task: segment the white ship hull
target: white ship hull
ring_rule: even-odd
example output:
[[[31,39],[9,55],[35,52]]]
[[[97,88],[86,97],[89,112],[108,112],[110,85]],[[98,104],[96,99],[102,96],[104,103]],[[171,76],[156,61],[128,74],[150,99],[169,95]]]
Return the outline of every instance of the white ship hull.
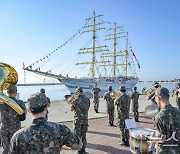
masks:
[[[93,96],[92,95],[91,91],[94,86],[94,83],[97,83],[98,87],[99,88],[103,91],[100,92],[100,96],[103,96],[106,91],[107,91],[107,87],[110,85],[113,87],[113,91],[117,92],[120,86],[124,86],[129,90],[137,84],[138,80],[138,78],[132,78],[124,80],[114,79],[91,79],[87,78],[79,79],[72,78],[68,78],[66,79],[59,79],[60,82],[68,88],[71,94],[75,92],[74,91],[77,86],[81,86],[85,95],[89,97]]]

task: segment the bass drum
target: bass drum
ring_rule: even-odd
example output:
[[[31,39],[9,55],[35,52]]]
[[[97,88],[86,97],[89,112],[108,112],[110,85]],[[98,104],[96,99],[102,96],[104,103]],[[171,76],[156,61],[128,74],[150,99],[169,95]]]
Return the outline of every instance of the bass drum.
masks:
[[[154,130],[146,128],[133,128],[131,129],[130,130],[130,151],[135,154],[152,154],[154,150],[154,144],[150,142],[146,141],[148,140],[143,140],[140,135],[142,133],[146,134],[147,135],[154,136],[155,132]]]

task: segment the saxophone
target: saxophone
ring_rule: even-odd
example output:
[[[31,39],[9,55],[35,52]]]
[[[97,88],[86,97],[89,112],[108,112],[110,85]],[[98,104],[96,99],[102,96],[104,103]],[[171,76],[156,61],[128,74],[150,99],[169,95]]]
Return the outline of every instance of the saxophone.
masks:
[[[13,109],[20,115],[22,115],[24,112],[20,106],[12,99],[7,96],[3,93],[3,90],[7,90],[11,85],[16,85],[16,84],[18,80],[18,75],[15,69],[11,66],[5,63],[0,62],[0,103],[5,103]]]

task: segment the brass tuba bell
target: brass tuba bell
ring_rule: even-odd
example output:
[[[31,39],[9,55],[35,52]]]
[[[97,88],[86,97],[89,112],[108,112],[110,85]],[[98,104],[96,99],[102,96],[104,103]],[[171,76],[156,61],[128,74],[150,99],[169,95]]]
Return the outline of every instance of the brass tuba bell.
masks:
[[[0,101],[7,104],[8,105],[12,108],[20,115],[22,115],[24,112],[21,108],[15,101],[4,94],[3,95],[3,90],[7,90],[11,85],[16,85],[16,84],[18,80],[18,75],[15,69],[11,66],[5,63],[0,62]]]

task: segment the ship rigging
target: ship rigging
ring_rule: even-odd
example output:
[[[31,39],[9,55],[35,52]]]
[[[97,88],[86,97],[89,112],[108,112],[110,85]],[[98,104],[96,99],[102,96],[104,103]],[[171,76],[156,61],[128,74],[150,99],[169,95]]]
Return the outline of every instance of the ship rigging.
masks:
[[[86,22],[74,35],[63,44],[47,55],[28,66],[22,68],[26,71],[28,71],[45,76],[57,79],[70,90],[71,94],[77,86],[82,86],[82,87],[87,95],[92,95],[90,93],[94,83],[98,83],[98,87],[102,89],[101,96],[107,89],[108,85],[111,85],[115,91],[118,90],[119,86],[125,85],[128,89],[130,89],[137,84],[138,79],[134,70],[133,75],[127,75],[131,70],[132,66],[134,66],[134,61],[130,57],[130,52],[138,64],[139,69],[140,66],[135,54],[129,46],[128,32],[122,31],[122,26],[120,27],[115,23],[113,23],[113,27],[108,28],[100,27],[106,23],[101,19],[102,15],[98,15],[94,12],[92,17],[85,20]],[[83,61],[82,56],[75,64],[75,66],[85,66],[83,67],[89,66],[89,73],[85,68],[85,73],[80,73],[85,76],[78,77],[76,76],[72,77],[70,73],[63,75],[63,73],[57,74],[58,73],[53,73],[51,69],[47,71],[42,71],[40,66],[35,68],[36,65],[48,59],[51,55],[55,54],[72,41],[76,36],[82,35],[85,33],[92,33],[92,45],[89,47],[80,48],[78,55],[82,55],[88,57]],[[106,38],[102,42],[109,42],[113,43],[113,49],[110,49],[110,45],[98,45],[97,43],[100,37],[99,35],[99,31],[107,31],[105,32],[114,31],[110,34],[105,35]],[[120,44],[118,42],[124,43],[119,51],[117,47]],[[122,39],[124,41],[118,41]],[[81,72],[83,71],[81,67]],[[103,72],[98,70],[103,70]]]

